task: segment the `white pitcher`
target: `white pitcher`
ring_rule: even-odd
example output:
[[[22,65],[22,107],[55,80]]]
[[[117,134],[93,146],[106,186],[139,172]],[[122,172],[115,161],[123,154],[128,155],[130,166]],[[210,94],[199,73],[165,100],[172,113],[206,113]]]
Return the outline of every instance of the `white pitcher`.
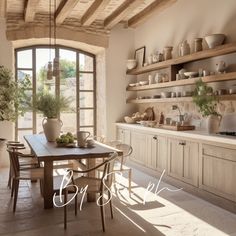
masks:
[[[90,132],[86,131],[78,131],[77,134],[77,143],[79,147],[85,147],[86,145],[87,138],[90,136]]]

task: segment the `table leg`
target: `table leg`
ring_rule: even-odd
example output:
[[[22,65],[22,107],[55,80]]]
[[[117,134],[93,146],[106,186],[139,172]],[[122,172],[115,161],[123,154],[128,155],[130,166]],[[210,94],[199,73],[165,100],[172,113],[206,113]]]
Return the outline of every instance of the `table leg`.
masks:
[[[87,160],[87,164],[88,168],[90,168],[94,167],[96,163],[96,159],[94,158],[88,158]],[[87,194],[87,201],[90,202],[95,202],[96,200],[96,194],[94,193],[91,193]],[[88,173],[88,176],[91,177],[96,177],[96,172],[94,171],[92,171]]]
[[[54,208],[53,207],[53,161],[45,161],[44,164],[44,209]]]

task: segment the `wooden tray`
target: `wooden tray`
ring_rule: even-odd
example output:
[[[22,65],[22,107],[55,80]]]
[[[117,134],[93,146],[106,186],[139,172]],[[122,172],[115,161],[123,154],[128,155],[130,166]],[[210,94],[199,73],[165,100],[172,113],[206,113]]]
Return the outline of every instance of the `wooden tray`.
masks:
[[[182,125],[184,126],[178,125],[173,126],[175,125],[160,125],[158,128],[166,129],[171,130],[177,131],[181,131],[194,130],[195,128],[195,126],[187,125]]]

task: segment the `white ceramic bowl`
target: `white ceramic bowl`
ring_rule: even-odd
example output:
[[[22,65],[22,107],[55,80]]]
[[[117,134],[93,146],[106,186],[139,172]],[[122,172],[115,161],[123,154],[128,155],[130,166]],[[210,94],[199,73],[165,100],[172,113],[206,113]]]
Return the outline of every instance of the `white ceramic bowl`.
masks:
[[[131,124],[135,123],[135,120],[132,118],[128,116],[125,116],[124,119],[126,123]]]
[[[206,36],[205,35],[205,39],[209,48],[213,48],[217,46],[222,45],[225,38],[225,35],[223,34],[214,34]]]
[[[190,78],[196,77],[198,74],[198,72],[184,72],[184,75]]]
[[[148,81],[141,81],[138,83],[142,86],[143,85],[147,85],[148,83]]]
[[[134,59],[129,59],[128,61],[127,59],[127,65],[126,63],[127,66],[128,71],[129,70],[134,69],[137,65],[137,61]]]
[[[161,92],[161,98],[170,98],[171,96],[171,92]]]
[[[136,85],[136,83],[132,83],[128,85],[131,87],[135,87]]]

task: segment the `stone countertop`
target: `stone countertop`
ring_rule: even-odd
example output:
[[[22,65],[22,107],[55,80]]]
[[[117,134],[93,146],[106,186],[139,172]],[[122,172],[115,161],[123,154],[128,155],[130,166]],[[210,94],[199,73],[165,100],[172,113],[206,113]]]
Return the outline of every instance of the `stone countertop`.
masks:
[[[189,138],[196,139],[200,141],[206,141],[217,142],[232,145],[236,145],[236,137],[220,135],[216,134],[209,134],[205,131],[196,130],[186,131],[176,131],[159,128],[146,127],[139,124],[115,123],[117,124],[115,125],[121,126],[125,128],[136,129],[145,131],[150,132],[158,132],[159,134],[172,135],[185,138]]]

